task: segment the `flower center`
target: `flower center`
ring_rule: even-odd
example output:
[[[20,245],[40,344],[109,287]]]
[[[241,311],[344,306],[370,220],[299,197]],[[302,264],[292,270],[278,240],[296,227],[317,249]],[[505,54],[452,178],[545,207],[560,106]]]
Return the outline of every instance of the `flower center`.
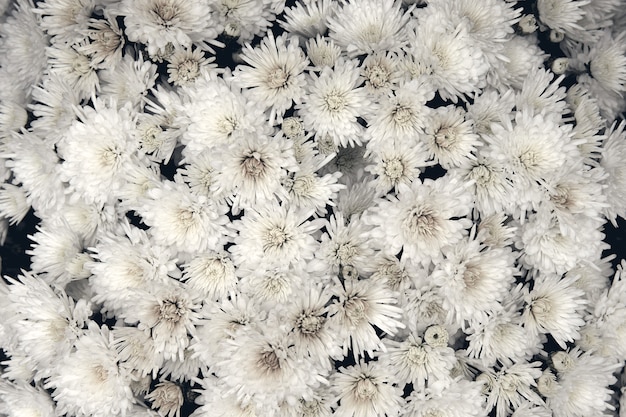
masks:
[[[324,97],[324,101],[326,106],[326,109],[331,112],[338,112],[344,109],[346,105],[346,101],[344,95],[337,91],[333,90]]]
[[[438,224],[437,219],[431,209],[427,207],[417,207],[410,212],[403,225],[407,230],[415,235],[426,237],[434,237],[438,229]]]
[[[179,15],[179,8],[174,5],[168,3],[170,2],[160,2],[155,5],[153,12],[155,19],[156,17],[156,22],[160,25],[164,27],[169,27],[174,25],[174,19]]]
[[[416,365],[421,365],[425,364],[427,355],[425,349],[421,346],[412,345],[408,350],[406,355],[407,359],[411,364]]]
[[[376,386],[369,378],[365,378],[358,381],[356,387],[355,394],[357,398],[366,400],[370,400],[375,396],[377,391]]]
[[[274,373],[280,370],[280,360],[274,350],[269,350],[261,353],[258,360],[258,364],[265,370],[269,373]]]
[[[179,300],[164,300],[163,304],[160,307],[159,313],[162,320],[172,323],[177,323],[181,320],[184,315],[183,308]]]
[[[270,88],[277,89],[286,86],[287,82],[289,78],[289,74],[285,70],[281,68],[277,68],[268,74],[267,82]]]
[[[378,89],[384,87],[389,83],[390,75],[390,71],[382,66],[380,65],[374,65],[367,68],[365,74],[372,87]]]
[[[457,132],[451,127],[446,127],[439,129],[435,136],[435,141],[439,148],[445,149],[449,149],[456,143],[457,137]]]
[[[404,166],[402,162],[399,158],[393,158],[384,162],[383,164],[385,175],[392,180],[397,180],[403,176],[404,170]]]
[[[490,183],[492,178],[492,174],[490,169],[484,165],[476,165],[471,171],[469,175],[470,179],[474,180],[479,186],[484,186]]]
[[[344,304],[346,315],[351,324],[356,325],[360,323],[366,316],[367,310],[367,304],[361,299],[357,297],[353,297],[347,299]]]
[[[242,165],[246,176],[254,178],[258,178],[262,176],[265,170],[265,165],[262,160],[260,156],[256,151],[252,154],[244,159]]]
[[[410,107],[398,104],[393,111],[392,116],[395,123],[400,126],[408,124],[413,118],[413,113]]]
[[[319,332],[322,327],[324,323],[324,318],[319,316],[313,315],[309,313],[302,313],[297,321],[297,326],[301,333],[306,334],[315,334]]]

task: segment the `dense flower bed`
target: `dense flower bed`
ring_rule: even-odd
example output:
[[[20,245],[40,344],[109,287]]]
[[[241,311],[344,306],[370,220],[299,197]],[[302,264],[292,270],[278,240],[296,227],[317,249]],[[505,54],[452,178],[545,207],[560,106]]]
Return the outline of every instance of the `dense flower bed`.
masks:
[[[621,0],[297,0],[2,0],[0,6],[0,235],[7,244],[28,233],[28,258],[19,272],[10,262],[19,258],[4,247],[4,280],[0,280],[0,344],[4,358],[0,382],[0,416],[139,416],[248,417],[595,416],[626,415],[621,379],[626,353],[626,262],[616,257],[604,233],[626,218],[626,100],[626,11]]]

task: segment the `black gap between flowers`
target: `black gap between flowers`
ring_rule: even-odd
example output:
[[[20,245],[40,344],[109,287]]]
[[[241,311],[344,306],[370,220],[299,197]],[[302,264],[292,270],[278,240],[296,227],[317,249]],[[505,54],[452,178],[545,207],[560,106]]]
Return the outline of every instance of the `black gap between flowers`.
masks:
[[[126,211],[125,216],[129,221],[130,225],[142,230],[148,230],[149,228],[143,221],[140,215],[134,212],[127,212]]]
[[[443,177],[446,173],[447,172],[441,165],[437,164],[435,165],[429,166],[422,170],[422,171],[418,177],[422,180],[426,179],[426,178],[435,180],[436,179]]]
[[[605,237],[604,241],[610,245],[611,247],[602,252],[602,258],[613,254],[617,256],[611,262],[614,271],[619,264],[621,260],[626,258],[626,220],[618,216],[616,223],[617,223],[617,227],[613,225],[610,221],[607,221],[604,228]]]
[[[9,276],[14,278],[18,276],[22,269],[29,271],[31,268],[30,256],[26,254],[26,250],[30,249],[31,240],[27,236],[32,235],[36,232],[36,227],[41,220],[34,215],[34,212],[31,208],[24,219],[19,223],[15,225],[9,226],[6,238],[4,245],[0,246],[0,256],[2,259],[2,276]]]

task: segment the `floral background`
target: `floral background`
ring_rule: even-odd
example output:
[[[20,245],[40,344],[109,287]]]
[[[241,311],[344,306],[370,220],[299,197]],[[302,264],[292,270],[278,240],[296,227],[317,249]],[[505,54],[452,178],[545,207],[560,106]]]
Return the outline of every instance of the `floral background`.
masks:
[[[626,416],[624,364],[626,357],[626,290],[623,278],[626,205],[626,6],[619,0],[0,0],[0,253],[3,279],[0,283],[0,416],[337,416],[341,417],[452,416]]]

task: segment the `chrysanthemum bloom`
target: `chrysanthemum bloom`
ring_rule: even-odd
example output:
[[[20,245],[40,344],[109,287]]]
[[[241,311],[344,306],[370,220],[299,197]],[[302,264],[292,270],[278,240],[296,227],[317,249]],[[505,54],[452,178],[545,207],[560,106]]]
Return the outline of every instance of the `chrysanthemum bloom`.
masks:
[[[157,65],[148,61],[144,61],[141,56],[134,58],[127,54],[114,68],[101,70],[98,74],[101,84],[100,97],[104,99],[110,97],[116,100],[119,107],[123,106],[127,103],[131,103],[133,109],[141,110],[145,104],[144,97],[147,96],[149,90],[154,86],[157,76]]]
[[[138,162],[133,160],[133,155],[136,150],[134,114],[128,105],[119,109],[114,99],[107,102],[96,99],[93,103],[94,107],[84,107],[79,114],[79,120],[72,125],[59,145],[59,153],[63,159],[59,167],[60,177],[69,184],[69,189],[74,195],[75,199],[81,199],[88,203],[92,202],[100,204],[104,204],[112,198],[111,191],[118,189],[124,182],[125,166]]]
[[[368,141],[367,148],[373,150],[385,144],[405,144],[411,146],[416,143],[420,133],[423,133],[424,128],[428,123],[431,109],[424,104],[434,97],[434,89],[423,79],[408,81],[392,93],[379,99],[379,108],[368,121],[369,122],[366,134]]]
[[[163,355],[157,353],[155,347],[155,341],[148,333],[135,327],[115,327],[111,330],[113,341],[113,345],[119,357],[121,367],[128,369],[134,376],[143,378],[149,375],[153,378],[156,378],[157,373],[163,365]]]
[[[390,94],[400,81],[402,77],[402,71],[399,64],[400,60],[397,54],[388,52],[375,52],[367,56],[362,63],[360,67],[361,71],[361,75],[365,81],[365,87],[374,101],[378,101],[382,97]]]
[[[266,117],[262,109],[252,101],[246,99],[240,90],[227,81],[220,77],[214,79],[208,75],[203,75],[192,85],[188,86],[182,90],[182,104],[176,108],[178,112],[184,114],[188,121],[187,125],[181,136],[181,141],[185,146],[183,155],[196,155],[206,150],[211,150],[217,146],[236,143],[240,135],[253,133],[257,135],[272,133],[266,121]]]
[[[246,95],[256,102],[261,107],[270,109],[269,123],[281,122],[285,111],[291,107],[292,103],[299,104],[305,93],[306,78],[303,71],[309,63],[299,46],[297,37],[289,37],[284,34],[275,39],[271,30],[258,47],[253,49],[250,45],[246,45],[240,58],[248,65],[239,65],[233,74],[235,82],[246,89]]]
[[[98,68],[111,69],[120,62],[125,43],[123,32],[116,20],[108,8],[103,10],[104,19],[89,19],[88,23],[88,27],[84,32],[89,39],[89,42],[80,45],[80,50],[90,56],[92,65]]]
[[[75,343],[75,350],[68,354],[56,364],[53,375],[48,381],[45,387],[53,390],[51,395],[56,402],[57,413],[68,413],[80,417],[102,417],[114,415],[124,415],[136,400],[132,393],[130,386],[131,378],[129,372],[118,365],[119,358],[113,347],[112,336],[107,327],[100,328],[95,322],[89,322],[89,328]]]
[[[51,42],[56,43],[74,43],[81,35],[88,26],[89,18],[94,11],[96,4],[96,0],[46,0],[42,2],[38,2],[34,12],[41,15],[41,26],[51,37]]]
[[[569,0],[537,0],[537,9],[539,20],[551,29],[557,31],[572,34],[583,28],[576,23],[583,18],[584,14],[583,6],[591,2],[590,0],[575,1]]]
[[[230,195],[234,213],[243,208],[248,208],[278,200],[285,202],[288,192],[284,185],[289,172],[294,172],[298,170],[291,142],[286,140],[282,136],[268,137],[250,133],[246,133],[238,138],[232,146],[227,149],[223,148],[220,156],[216,161],[218,171],[216,192]]]
[[[150,401],[152,405],[152,408],[158,410],[159,414],[169,417],[179,417],[182,405],[184,404],[184,398],[180,387],[175,383],[165,380],[165,381],[158,383],[155,388],[145,396],[146,400]]]
[[[340,404],[336,409],[334,415],[340,417],[381,417],[386,416],[390,417],[397,416],[400,412],[404,403],[401,390],[392,384],[393,377],[389,370],[382,366],[378,362],[360,363],[346,368],[340,367],[338,372],[331,378],[331,388]]]
[[[340,47],[335,44],[333,40],[318,34],[315,38],[310,38],[306,43],[306,48],[307,56],[313,65],[313,69],[319,71],[326,67],[333,67],[340,57],[342,52]]]
[[[188,253],[215,250],[223,245],[231,233],[227,227],[228,219],[225,214],[228,209],[226,205],[205,197],[193,195],[185,183],[166,182],[148,192],[148,196],[138,211],[144,223],[150,226],[151,234],[155,242],[165,246],[171,246],[179,251]]]
[[[346,267],[354,268],[358,272],[362,273],[367,271],[374,253],[371,242],[366,238],[365,232],[370,228],[364,224],[360,218],[353,218],[349,223],[341,212],[336,211],[325,225],[326,232],[321,236],[319,249],[315,254],[315,260],[311,262],[309,268],[315,271],[332,274],[338,274]]]
[[[521,405],[529,402],[539,405],[543,405],[544,403],[540,396],[532,389],[538,385],[536,381],[541,375],[540,362],[535,362],[529,363],[524,361],[522,362],[517,362],[509,366],[504,366],[498,370],[489,369],[485,372],[478,376],[476,380],[484,384],[483,391],[488,395],[486,409],[490,411],[495,407],[497,417],[504,417],[510,414]]]
[[[408,402],[407,406],[408,414],[413,417],[447,416],[486,417],[488,414],[484,406],[484,397],[481,392],[481,384],[461,378],[457,378],[451,383],[436,382],[424,390],[414,390],[407,398]]]
[[[331,38],[346,51],[349,57],[353,58],[359,55],[364,55],[379,51],[387,51],[398,52],[407,41],[405,26],[410,16],[408,12],[402,13],[401,2],[392,0],[353,0],[343,3],[334,16],[328,18],[328,25]]]
[[[227,341],[219,356],[220,360],[212,370],[229,389],[228,393],[236,394],[239,403],[243,406],[251,405],[264,415],[273,416],[278,410],[279,405],[285,402],[293,404],[303,398],[309,400],[313,400],[313,390],[326,382],[319,365],[311,358],[297,356],[289,336],[279,329],[263,326],[259,329],[248,327],[244,328]]]
[[[190,288],[203,294],[203,298],[216,299],[218,300],[226,296],[230,291],[234,290],[238,281],[235,272],[235,268],[232,261],[226,253],[217,252],[213,253],[197,254],[183,266],[183,274],[182,278]]]
[[[626,71],[624,68],[626,65],[626,37],[623,33],[613,37],[610,31],[605,30],[600,40],[589,49],[589,67],[591,76],[601,84],[604,89],[620,94],[626,91]]]
[[[569,125],[560,124],[552,118],[543,114],[534,114],[528,111],[518,111],[515,117],[515,125],[505,120],[505,126],[493,125],[493,134],[485,137],[489,143],[490,157],[504,165],[505,169],[515,188],[515,201],[518,208],[515,213],[520,213],[537,204],[541,198],[539,184],[545,184],[561,166],[565,165],[568,160],[575,160],[581,157],[575,143],[571,139],[571,129]]]
[[[261,37],[267,32],[280,8],[284,6],[284,2],[277,7],[271,6],[277,4],[276,0],[217,0],[207,3],[212,11],[212,18],[216,21],[214,25],[223,29],[223,33],[230,37],[236,38],[238,43],[242,45],[253,40],[255,36]]]
[[[183,86],[193,84],[198,79],[210,70],[216,66],[209,64],[214,61],[215,57],[207,58],[201,49],[197,48],[193,49],[185,49],[175,50],[169,59],[167,67],[168,76],[168,82],[176,86]]]
[[[242,294],[244,294],[256,300],[261,309],[268,311],[274,310],[279,306],[289,303],[295,296],[303,291],[304,282],[309,278],[300,265],[294,266],[289,264],[289,262],[271,261],[264,261],[262,262],[240,266],[237,270],[237,275],[241,277],[238,287]]]
[[[10,381],[3,379],[0,382],[0,413],[7,416],[42,417],[55,417],[55,406],[49,394],[39,387],[35,387],[28,384]]]
[[[442,337],[440,343],[430,344],[412,332],[407,338],[401,341],[396,341],[385,338],[383,342],[387,348],[387,352],[378,352],[378,361],[391,369],[399,386],[411,383],[416,390],[422,390],[426,385],[431,386],[440,382],[451,382],[450,372],[456,362],[454,350],[448,346],[447,340]],[[447,338],[447,332],[442,328],[443,333]]]
[[[471,119],[465,119],[465,113],[461,108],[454,106],[447,106],[435,109],[426,125],[424,134],[422,137],[426,145],[427,150],[430,156],[445,169],[468,165],[476,158],[477,147],[482,145],[482,143],[474,132]]]
[[[547,397],[546,403],[552,410],[555,417],[585,416],[609,413],[614,411],[611,399],[613,392],[609,387],[617,382],[614,373],[622,366],[606,358],[589,352],[583,353],[578,347],[570,351],[558,352],[552,355],[552,365],[557,372],[558,378],[543,394]]]
[[[615,227],[617,216],[626,218],[626,168],[624,164],[626,160],[626,134],[624,130],[626,126],[626,122],[621,121],[618,125],[615,121],[606,133],[607,138],[603,145],[602,154],[601,165],[608,174],[607,178],[603,182],[606,186],[604,193],[605,193],[609,207],[604,210],[607,218]]]
[[[321,220],[308,221],[311,212],[303,212],[284,205],[268,204],[246,211],[242,219],[234,222],[234,226],[239,232],[234,241],[235,245],[229,249],[233,257],[234,264],[238,267],[243,266],[253,270],[260,263],[274,265],[280,263],[284,265],[304,266],[305,262],[313,258],[316,245],[312,234],[322,227]]]
[[[83,300],[76,302],[62,291],[55,292],[41,277],[24,272],[17,279],[7,278],[9,285],[2,289],[9,302],[0,307],[0,314],[6,331],[7,343],[12,339],[15,344],[16,353],[24,353],[34,368],[29,370],[36,381],[50,376],[56,363],[72,350],[73,344],[80,335],[82,327],[91,313],[91,305]]]
[[[529,74],[538,69],[543,68],[544,62],[549,56],[538,44],[538,40],[536,36],[514,36],[509,38],[503,45],[503,50],[499,52],[505,59],[499,61],[497,65],[492,66],[488,75],[489,83],[505,92],[511,88],[520,90],[526,80],[528,80]]]
[[[469,33],[469,22],[464,21],[457,25],[450,23],[442,13],[425,16],[420,18],[420,13],[416,12],[418,19],[415,24],[415,28],[411,30],[410,54],[417,60],[423,63],[424,72],[442,98],[457,102],[459,98],[473,95],[481,90],[486,84],[486,77],[489,65],[483,52]]]
[[[118,15],[124,16],[125,34],[131,42],[140,42],[147,45],[149,55],[156,55],[160,50],[164,50],[169,43],[175,48],[191,48],[192,44],[209,48],[207,44],[212,42],[217,38],[218,28],[214,26],[210,8],[206,7],[205,3],[200,0],[124,0],[119,5]]]
[[[329,134],[333,139],[335,145],[348,146],[360,145],[364,127],[358,122],[358,117],[366,117],[371,113],[370,104],[366,91],[363,87],[359,87],[361,83],[357,62],[353,60],[340,59],[335,64],[334,68],[324,67],[319,76],[312,75],[308,87],[308,94],[304,96],[301,104],[296,106],[307,130],[315,132],[318,136],[323,137]]]
[[[415,145],[410,145],[403,141],[395,141],[395,144],[392,142],[383,143],[378,146],[367,146],[373,150],[371,158],[373,163],[364,169],[376,176],[374,182],[375,187],[378,195],[382,196],[393,190],[397,194],[400,183],[410,188],[412,182],[418,180],[420,169],[428,165],[426,161],[428,158],[427,154],[420,142],[416,142]]]
[[[474,239],[474,232],[469,240],[462,240],[454,245],[442,248],[444,259],[436,264],[430,278],[439,286],[444,299],[444,307],[448,312],[448,322],[455,322],[461,327],[465,327],[465,321],[485,319],[485,314],[493,313],[499,309],[499,301],[509,289],[513,283],[517,272],[514,266],[515,260],[515,254],[508,248],[487,248],[481,241]]]
[[[40,26],[40,20],[33,11],[34,5],[33,0],[20,0],[11,3],[11,13],[7,13],[6,20],[4,18],[0,27],[0,36],[3,40],[0,44],[0,61],[2,69],[0,79],[0,83],[4,100],[9,99],[18,103],[25,103],[28,99],[32,90],[41,78],[46,67],[47,58],[45,51],[49,42],[48,37]]]
[[[43,280],[55,288],[64,288],[71,281],[89,277],[90,273],[84,264],[92,259],[86,252],[83,241],[79,235],[64,222],[44,222],[37,229],[36,233],[29,237],[34,243],[31,250],[25,252],[31,256],[31,268],[34,273],[45,274]]]
[[[284,10],[284,21],[279,21],[281,27],[290,33],[298,35],[304,38],[313,39],[325,33],[327,29],[327,20],[335,11],[337,3],[331,0],[316,0],[304,2],[296,2],[293,7],[289,7]]]
[[[363,220],[374,226],[369,233],[370,238],[379,240],[385,253],[395,256],[402,250],[402,256],[410,258],[415,262],[429,263],[433,259],[442,258],[441,248],[455,243],[462,239],[471,224],[470,220],[464,217],[469,214],[472,208],[472,197],[458,180],[447,176],[434,180],[414,181],[410,188],[400,184],[397,197],[389,196],[385,199],[380,199]]]
[[[9,183],[4,183],[0,188],[0,216],[1,216],[9,220],[9,225],[14,225],[19,223],[24,219],[30,208],[30,204],[28,203],[26,195],[23,189]]]
[[[150,333],[151,337],[154,341],[154,352],[165,359],[182,361],[184,357],[184,351],[189,345],[189,339],[188,334],[194,333],[194,327],[200,317],[198,312],[200,305],[195,303],[198,298],[188,289],[172,280],[173,283],[136,292],[131,298],[133,303],[124,306],[120,314],[128,324],[136,324],[139,329]]]
[[[54,212],[63,205],[65,199],[64,192],[64,187],[58,173],[59,157],[53,149],[45,144],[43,140],[35,134],[24,131],[20,134],[14,134],[13,139],[8,142],[2,153],[6,166],[10,169],[13,176],[12,183],[21,187],[25,193],[27,202],[41,217]]]
[[[396,299],[392,291],[385,287],[383,283],[369,279],[357,280],[349,278],[344,280],[343,284],[334,282],[334,293],[338,298],[329,308],[330,320],[342,341],[344,357],[348,355],[349,348],[355,358],[364,357],[366,352],[371,356],[375,350],[384,349],[384,345],[376,333],[375,326],[387,334],[392,335],[399,329],[404,328],[404,324],[399,321],[403,310],[396,306]]]
[[[576,276],[562,278],[552,275],[540,275],[535,278],[533,289],[524,295],[525,305],[523,315],[524,326],[534,333],[550,333],[557,343],[564,349],[567,342],[572,342],[580,337],[579,328],[585,324],[582,315],[587,302],[584,298],[584,292],[575,286]]]
[[[541,68],[537,69],[533,68],[527,75],[522,83],[521,90],[515,98],[516,109],[526,113],[535,114],[542,114],[544,118],[552,119],[557,123],[561,123],[563,116],[566,112],[567,105],[565,100],[566,96],[566,88],[560,85],[565,77],[564,75],[556,76],[551,71]],[[516,124],[519,120],[516,116]]]
[[[81,99],[86,99],[96,94],[99,90],[100,86],[99,79],[96,68],[92,66],[91,61],[85,52],[80,50],[79,44],[74,45],[64,44],[54,44],[46,48],[46,54],[49,60],[49,72],[54,73],[63,78],[77,91]]]

